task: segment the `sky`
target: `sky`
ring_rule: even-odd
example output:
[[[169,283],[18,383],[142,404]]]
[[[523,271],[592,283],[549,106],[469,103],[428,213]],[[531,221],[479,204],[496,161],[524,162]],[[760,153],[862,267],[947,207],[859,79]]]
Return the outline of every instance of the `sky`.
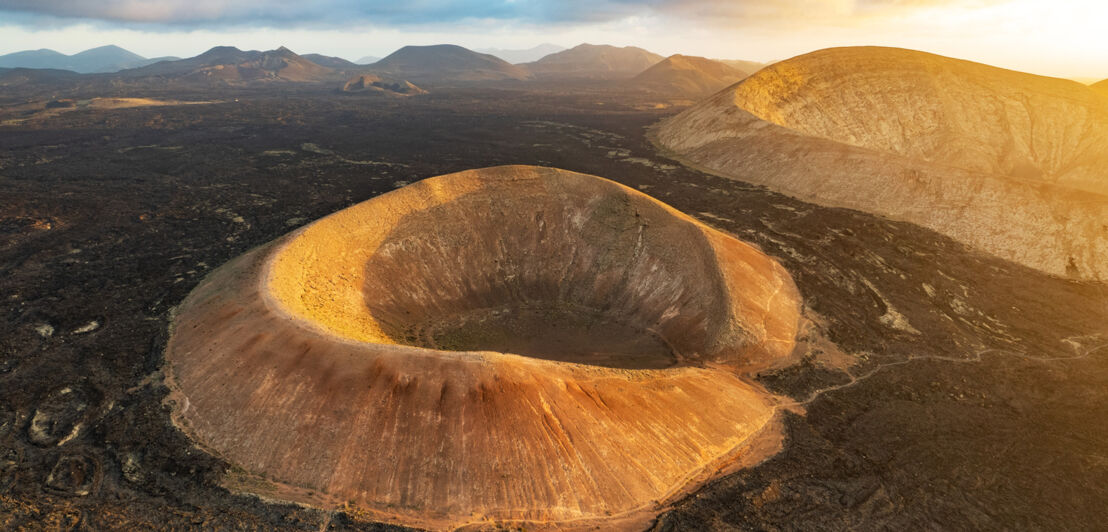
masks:
[[[320,53],[356,60],[365,56],[384,56],[404,45],[451,43],[473,48],[523,49],[546,43],[570,47],[583,42],[641,47],[663,55],[679,53],[717,58],[765,61],[784,59],[821,48],[854,45],[879,45],[911,48],[1039,74],[1088,80],[1108,79],[1108,0],[488,0],[393,0],[387,1],[325,0],[0,0],[0,54],[29,49],[50,48],[67,54],[112,43],[147,57],[196,55],[218,44],[248,49],[272,49],[283,45],[299,53]]]

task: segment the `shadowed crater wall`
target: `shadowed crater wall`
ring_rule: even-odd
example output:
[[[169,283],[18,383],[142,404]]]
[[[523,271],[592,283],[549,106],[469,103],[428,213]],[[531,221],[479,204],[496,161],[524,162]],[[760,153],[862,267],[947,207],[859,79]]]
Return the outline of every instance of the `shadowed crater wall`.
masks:
[[[366,307],[388,337],[397,342],[437,349],[502,351],[548,359],[627,368],[665,367],[676,363],[676,356],[696,356],[709,337],[720,334],[727,314],[726,290],[711,248],[700,228],[674,216],[657,204],[618,190],[582,194],[576,187],[558,190],[544,183],[511,182],[511,194],[468,193],[447,203],[403,216],[366,263],[364,290]]]
[[[449,528],[491,520],[540,524],[628,520],[652,515],[666,501],[743,456],[755,436],[773,432],[776,399],[744,375],[787,362],[796,340],[800,298],[788,274],[771,258],[640,193],[604,179],[550,168],[514,166],[482,169],[428,179],[333,214],[235,260],[212,273],[181,305],[167,349],[175,422],[199,444],[244,469],[254,480],[228,478],[232,488],[323,507],[352,505],[380,520],[433,528]]]

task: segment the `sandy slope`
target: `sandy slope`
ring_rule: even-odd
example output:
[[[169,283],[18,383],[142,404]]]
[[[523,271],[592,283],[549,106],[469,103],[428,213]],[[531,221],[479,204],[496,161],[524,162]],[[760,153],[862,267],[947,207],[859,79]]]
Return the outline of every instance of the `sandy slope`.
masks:
[[[864,47],[821,50],[773,65],[660,125],[654,133],[659,145],[688,162],[717,173],[767,185],[798,197],[828,204],[846,206],[918,223],[945,233],[986,251],[1058,275],[1105,279],[1108,275],[1108,99],[1077,82],[1036,76],[910,50]]]

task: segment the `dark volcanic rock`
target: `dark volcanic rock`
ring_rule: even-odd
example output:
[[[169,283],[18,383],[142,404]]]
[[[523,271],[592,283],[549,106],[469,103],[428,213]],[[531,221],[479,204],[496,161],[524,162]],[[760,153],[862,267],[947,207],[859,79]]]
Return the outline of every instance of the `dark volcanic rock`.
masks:
[[[39,404],[31,417],[28,429],[28,437],[33,443],[44,446],[60,445],[77,436],[82,429],[90,409],[95,406],[96,394],[81,387],[66,386],[50,394]]]
[[[93,493],[98,487],[101,481],[101,466],[98,460],[91,455],[79,454],[63,454],[58,458],[45,479],[44,484],[48,490],[59,495],[80,496],[87,496]]]

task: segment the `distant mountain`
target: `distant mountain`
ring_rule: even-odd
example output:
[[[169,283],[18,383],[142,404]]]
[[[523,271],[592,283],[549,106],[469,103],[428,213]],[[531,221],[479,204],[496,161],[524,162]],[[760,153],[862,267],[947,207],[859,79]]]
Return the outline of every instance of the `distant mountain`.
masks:
[[[478,52],[490,54],[498,57],[510,63],[517,64],[532,62],[536,61],[550,54],[559,52],[565,50],[565,48],[554,44],[546,43],[531,48],[522,50],[510,49],[479,49]]]
[[[52,69],[73,70],[65,67],[69,66],[70,56],[48,49],[39,49],[16,52],[0,56],[0,66],[7,68],[33,68]]]
[[[456,45],[433,45],[431,46],[406,46],[370,66],[373,73],[384,73],[400,78],[409,79],[416,83],[460,81],[491,81],[515,79],[520,80],[530,78],[528,71],[492,55],[478,53]]]
[[[185,83],[221,83],[233,85],[262,82],[308,82],[331,81],[336,78],[335,70],[317,64],[283,47],[269,51],[243,51],[234,47],[220,46],[195,57],[173,61],[165,61],[144,67],[124,71],[119,74],[126,78],[164,78]]]
[[[138,67],[149,64],[149,60],[144,57],[114,45],[108,45],[83,51],[70,57],[75,67],[69,69],[80,73],[109,72]]]
[[[24,51],[0,56],[0,67],[68,70],[80,73],[106,73],[144,66],[157,61],[157,59],[148,59],[117,46],[109,45],[91,49],[72,55],[66,55],[52,50],[46,49]]]
[[[375,63],[382,58],[375,56],[365,56],[355,61],[356,64],[361,65],[367,65]]]
[[[762,63],[753,61],[724,59],[715,59],[713,60],[727,65],[740,71],[745,72],[749,75],[758,71],[772,63]]]
[[[658,63],[633,78],[632,83],[636,86],[668,94],[697,98],[712,94],[747,77],[750,73],[739,70],[721,62],[695,56],[673,55]]]
[[[419,94],[425,94],[428,92],[405,80],[388,79],[374,74],[364,74],[351,79],[345,83],[342,89],[343,92],[378,92],[408,96]]]
[[[312,53],[300,56],[318,65],[336,69],[351,69],[360,68],[360,65],[342,58]]]
[[[530,71],[540,77],[560,77],[610,79],[630,78],[644,71],[648,68],[661,61],[664,57],[636,47],[619,47],[604,45],[581,44],[571,49],[548,55],[537,61],[523,65]]]

